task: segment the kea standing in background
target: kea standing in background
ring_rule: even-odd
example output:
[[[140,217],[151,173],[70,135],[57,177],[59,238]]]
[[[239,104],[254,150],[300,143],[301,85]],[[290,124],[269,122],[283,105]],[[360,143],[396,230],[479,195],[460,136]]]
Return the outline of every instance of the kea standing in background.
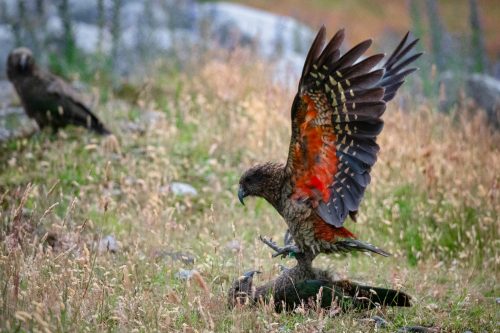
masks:
[[[22,47],[13,50],[9,55],[7,61],[7,76],[14,86],[21,100],[23,106],[28,116],[36,121],[40,129],[50,127],[55,131],[67,125],[73,125],[85,127],[99,134],[106,135],[111,133],[85,104],[82,98],[74,88],[60,78],[39,68],[36,63],[32,53],[29,49]]]
[[[344,38],[344,30],[339,30],[325,47],[325,27],[323,26],[317,35],[307,56],[291,111],[292,131],[287,164],[267,163],[255,166],[246,171],[240,179],[238,196],[241,202],[247,196],[258,196],[267,200],[285,220],[296,244],[281,248],[281,253],[301,253],[310,254],[357,251],[369,251],[388,256],[386,252],[370,244],[358,240],[344,225],[347,215],[354,219],[366,188],[370,182],[370,171],[376,160],[379,149],[376,140],[383,127],[382,116],[386,108],[386,103],[393,99],[398,89],[403,83],[406,76],[417,69],[406,67],[422,54],[408,55],[418,40],[410,40],[408,32],[390,57],[380,66],[385,54],[376,54],[360,60],[371,44],[371,40],[364,41],[342,55],[339,49]]]

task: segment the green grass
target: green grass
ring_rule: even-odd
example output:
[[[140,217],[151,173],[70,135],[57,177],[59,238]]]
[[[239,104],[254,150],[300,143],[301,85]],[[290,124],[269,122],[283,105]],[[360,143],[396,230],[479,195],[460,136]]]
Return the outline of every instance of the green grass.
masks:
[[[500,319],[495,297],[500,295],[498,284],[498,198],[494,187],[500,173],[498,158],[499,137],[485,128],[482,119],[460,121],[425,110],[405,114],[390,108],[386,115],[386,126],[380,141],[382,150],[357,223],[347,222],[356,235],[393,253],[391,259],[356,255],[341,258],[320,255],[314,265],[334,270],[340,275],[370,284],[400,288],[414,296],[414,306],[406,309],[384,309],[333,316],[327,311],[306,310],[278,315],[268,308],[227,309],[226,292],[230,281],[247,269],[261,269],[258,285],[278,275],[278,264],[293,265],[293,259],[271,259],[269,251],[257,239],[260,234],[281,239],[286,227],[278,214],[262,199],[249,200],[246,207],[239,205],[236,194],[239,175],[256,161],[285,160],[289,137],[288,111],[292,93],[273,86],[267,75],[268,67],[257,62],[248,69],[253,60],[242,54],[223,63],[206,63],[192,76],[159,67],[147,83],[135,83],[128,91],[135,96],[120,104],[112,90],[107,100],[101,100],[96,110],[117,136],[119,150],[110,143],[111,138],[101,138],[72,127],[59,134],[42,133],[30,138],[0,144],[0,285],[1,297],[0,322],[3,331],[179,331],[249,332],[371,331],[392,332],[405,325],[433,326],[444,332],[483,331],[494,332]],[[146,110],[165,114],[165,118],[148,127],[144,133],[125,130],[128,122],[140,122]],[[171,180],[191,183],[200,193],[197,197],[177,197],[167,190]],[[98,252],[98,240],[112,233],[119,243],[118,253]],[[193,265],[163,257],[162,251],[192,252],[196,259]],[[196,269],[202,277],[186,282],[175,277],[180,269]],[[390,322],[389,328],[375,330],[374,324],[362,319],[378,314]],[[233,239],[239,242],[243,250],[232,250],[227,246]],[[57,243],[52,247],[45,239],[53,234]],[[100,88],[101,81],[92,79],[89,83]]]

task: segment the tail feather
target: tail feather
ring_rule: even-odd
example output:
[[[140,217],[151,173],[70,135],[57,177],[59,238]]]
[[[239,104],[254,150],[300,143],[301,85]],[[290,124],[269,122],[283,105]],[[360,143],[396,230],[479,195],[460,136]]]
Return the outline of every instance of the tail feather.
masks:
[[[362,285],[356,283],[348,280],[340,280],[333,283],[336,288],[343,291],[344,297],[348,297],[355,307],[360,308],[372,308],[376,306],[409,307],[411,306],[411,297],[407,294],[401,291],[385,288]]]
[[[382,306],[392,306],[407,307],[411,306],[410,300],[411,298],[410,296],[403,292],[391,289],[372,287],[371,286],[357,285],[357,292],[370,293],[371,296],[369,297],[370,301],[376,304],[380,304]]]
[[[94,131],[96,133],[102,135],[110,135],[113,133],[105,127],[100,121],[93,123],[90,129]]]
[[[333,281],[318,279],[311,279],[309,280],[304,280],[286,287],[275,293],[274,298],[276,309],[280,313],[284,308],[290,311],[302,304],[307,304],[312,301],[322,308],[329,308],[335,301],[340,308],[344,311],[357,310],[368,310],[380,306],[384,307],[388,306],[395,307],[409,307],[411,298],[408,294],[396,290],[362,285],[346,280]],[[321,294],[321,299],[317,300]]]
[[[335,242],[335,244],[339,250],[346,252],[357,251],[367,252],[371,252],[387,257],[391,255],[391,254],[369,243],[364,242],[356,239],[349,239]]]

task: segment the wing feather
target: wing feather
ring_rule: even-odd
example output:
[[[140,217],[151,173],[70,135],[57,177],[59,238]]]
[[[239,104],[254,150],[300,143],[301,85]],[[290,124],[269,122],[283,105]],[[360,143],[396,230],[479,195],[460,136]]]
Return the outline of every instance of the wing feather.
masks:
[[[47,88],[47,92],[58,99],[59,103],[62,108],[64,113],[62,116],[65,121],[70,124],[86,127],[95,131],[100,134],[110,134],[110,132],[92,112],[90,108],[84,100],[83,96],[74,88],[56,76],[50,76],[50,83]]]
[[[340,228],[348,215],[353,215],[358,209],[366,188],[371,181],[370,172],[377,159],[379,148],[375,140],[383,128],[382,116],[386,108],[386,102],[392,99],[404,81],[405,77],[417,69],[406,67],[415,61],[421,54],[408,55],[419,40],[410,40],[410,34],[406,34],[395,50],[381,68],[375,69],[385,56],[381,54],[376,54],[360,60],[371,44],[371,39],[358,44],[342,56],[339,49],[344,38],[344,30],[337,32],[322,51],[326,34],[323,26],[318,33],[307,56],[299,86],[292,108],[292,135],[286,169],[290,174],[293,192],[292,199],[309,202],[323,221]]]

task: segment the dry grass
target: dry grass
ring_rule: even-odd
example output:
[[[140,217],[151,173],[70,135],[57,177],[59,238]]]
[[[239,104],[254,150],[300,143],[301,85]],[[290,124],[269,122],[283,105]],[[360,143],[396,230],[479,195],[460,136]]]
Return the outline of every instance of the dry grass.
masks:
[[[0,253],[1,326],[3,331],[120,331],[245,332],[384,331],[361,319],[379,313],[392,323],[387,332],[406,325],[430,325],[444,332],[482,331],[493,332],[498,329],[499,263],[498,185],[500,172],[499,135],[490,132],[481,116],[436,114],[426,105],[410,106],[402,111],[393,106],[385,113],[386,126],[380,140],[382,151],[357,225],[349,224],[360,237],[395,253],[391,259],[353,256],[347,258],[319,257],[317,264],[348,277],[383,286],[401,287],[415,297],[415,306],[408,309],[389,309],[331,317],[321,310],[277,315],[267,308],[227,309],[225,295],[230,280],[246,269],[255,268],[265,271],[260,282],[277,275],[279,259],[271,259],[269,251],[256,239],[261,234],[280,239],[286,227],[277,214],[263,200],[250,200],[246,208],[239,205],[235,194],[240,173],[257,160],[285,160],[289,137],[289,107],[294,93],[274,86],[268,77],[269,68],[239,51],[225,61],[210,61],[194,75],[156,74],[146,83],[136,106],[111,100],[99,107],[99,112],[117,135],[120,148],[73,128],[54,138],[47,134],[2,145],[0,157],[1,248]],[[136,122],[146,110],[165,114],[143,134],[126,129],[129,122]],[[175,197],[166,186],[173,180],[189,182],[199,190],[198,197]],[[116,237],[120,248],[115,254],[99,248],[99,240],[110,233]],[[169,251],[190,252],[195,258],[195,264],[181,263],[164,254]],[[174,276],[182,268],[199,271],[188,283]],[[228,245],[235,239],[240,250]],[[160,66],[155,72],[168,73]]]

